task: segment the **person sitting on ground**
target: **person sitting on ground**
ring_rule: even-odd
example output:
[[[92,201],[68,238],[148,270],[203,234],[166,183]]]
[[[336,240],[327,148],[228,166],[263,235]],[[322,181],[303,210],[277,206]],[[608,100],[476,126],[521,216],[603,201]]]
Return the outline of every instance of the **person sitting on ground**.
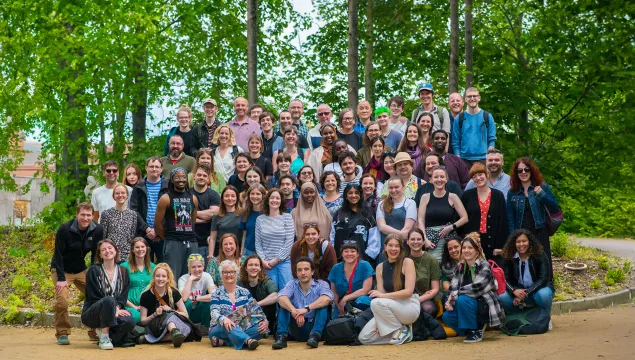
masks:
[[[461,260],[461,237],[457,235],[448,238],[443,248],[443,252],[442,259],[440,263],[441,271],[441,280],[442,292],[446,295],[449,290],[451,282],[456,272],[457,267]],[[448,299],[444,296],[443,304]]]
[[[349,309],[356,308],[360,310],[365,310],[370,307],[371,299],[368,294],[372,288],[375,272],[371,265],[366,261],[360,259],[360,254],[357,243],[353,242],[346,242],[341,247],[341,253],[342,261],[335,265],[331,270],[328,277],[334,297],[334,317],[347,314]]]
[[[209,311],[211,298],[211,294],[216,288],[212,276],[204,271],[204,260],[201,254],[193,254],[189,256],[187,263],[189,272],[180,277],[178,281],[178,288],[181,295],[182,299],[186,299],[185,304],[189,317],[194,324],[199,323],[204,326],[208,327],[210,323]]]
[[[257,302],[262,309],[269,323],[269,332],[275,335],[276,315],[277,309],[278,289],[274,281],[266,275],[263,263],[256,253],[246,257],[242,263],[240,273],[240,281],[243,287],[249,290],[252,296]]]
[[[292,246],[290,256],[292,264],[295,264],[298,258],[303,257],[309,257],[314,263],[316,270],[315,279],[326,281],[332,268],[337,262],[335,250],[328,240],[321,237],[319,229],[315,224],[307,224],[304,229],[304,234],[300,241],[296,241]]]
[[[424,249],[424,235],[422,229],[411,229],[407,242],[409,249],[409,253],[408,257],[413,260],[415,265],[416,277],[416,284],[417,291],[420,295],[418,299],[421,305],[421,311],[427,313],[435,318],[438,310],[434,300],[439,292],[441,277],[439,263],[436,258]]]
[[[221,285],[223,280],[220,267],[220,263],[226,260],[234,261],[240,267],[240,248],[238,244],[238,241],[234,234],[226,233],[220,238],[220,249],[218,257],[211,258],[205,271],[210,275],[217,286]]]
[[[150,248],[146,240],[141,237],[135,237],[132,242],[130,254],[127,261],[121,264],[129,273],[130,280],[130,284],[126,306],[126,310],[128,310],[137,324],[140,320],[140,297],[150,283],[155,266],[150,260]]]

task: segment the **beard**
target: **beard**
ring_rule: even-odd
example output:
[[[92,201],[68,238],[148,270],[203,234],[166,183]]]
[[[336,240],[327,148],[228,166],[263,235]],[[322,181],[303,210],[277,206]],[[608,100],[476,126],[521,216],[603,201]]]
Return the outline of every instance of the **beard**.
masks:
[[[181,151],[177,149],[172,149],[170,153],[171,157],[175,158],[180,156],[181,152]]]
[[[502,168],[500,165],[491,165],[487,166],[488,171],[493,174],[497,174],[501,172]]]

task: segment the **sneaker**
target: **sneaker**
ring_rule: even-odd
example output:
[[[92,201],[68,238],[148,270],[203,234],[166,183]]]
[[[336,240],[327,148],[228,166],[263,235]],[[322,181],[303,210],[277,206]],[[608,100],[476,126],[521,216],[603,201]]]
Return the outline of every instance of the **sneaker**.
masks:
[[[170,333],[171,334],[173,346],[176,348],[178,348],[182,345],[185,340],[185,336],[184,335],[178,328],[174,328]]]
[[[276,337],[276,341],[272,344],[272,349],[277,350],[282,349],[287,347],[287,336],[285,335],[279,335]]]
[[[482,330],[473,330],[468,332],[468,336],[464,339],[463,343],[474,343],[479,342],[483,340],[483,335]]]
[[[113,345],[110,339],[111,338],[104,337],[106,338],[101,339],[99,343],[99,348],[103,350],[111,350],[113,349]]]
[[[65,335],[63,335],[57,338],[57,344],[60,345],[70,345],[70,342],[67,336]]]
[[[548,331],[552,331],[553,329],[552,321],[550,320],[548,324]]]
[[[399,345],[405,343],[407,339],[412,334],[409,334],[409,328],[405,326],[402,326],[402,327],[394,332],[392,337],[389,343],[393,345]]]
[[[309,347],[313,348],[317,348],[319,346],[320,336],[316,333],[311,333],[307,342],[306,343]]]

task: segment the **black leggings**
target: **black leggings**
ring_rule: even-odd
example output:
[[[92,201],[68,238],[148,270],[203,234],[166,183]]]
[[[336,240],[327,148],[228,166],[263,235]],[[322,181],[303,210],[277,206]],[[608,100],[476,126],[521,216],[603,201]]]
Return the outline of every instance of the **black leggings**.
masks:
[[[110,328],[109,336],[114,346],[118,346],[125,342],[127,336],[134,327],[135,323],[134,319],[130,316],[116,317],[117,305],[115,298],[110,296],[103,298],[91,305],[83,308],[81,316],[82,323],[89,328]]]

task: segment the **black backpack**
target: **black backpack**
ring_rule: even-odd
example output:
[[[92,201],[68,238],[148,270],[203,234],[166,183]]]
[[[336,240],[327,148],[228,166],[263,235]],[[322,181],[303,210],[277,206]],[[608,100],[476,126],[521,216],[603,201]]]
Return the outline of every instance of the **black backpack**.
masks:
[[[323,331],[323,338],[326,345],[349,345],[357,342],[358,332],[355,327],[356,319],[354,316],[343,316],[332,320],[327,323]]]

